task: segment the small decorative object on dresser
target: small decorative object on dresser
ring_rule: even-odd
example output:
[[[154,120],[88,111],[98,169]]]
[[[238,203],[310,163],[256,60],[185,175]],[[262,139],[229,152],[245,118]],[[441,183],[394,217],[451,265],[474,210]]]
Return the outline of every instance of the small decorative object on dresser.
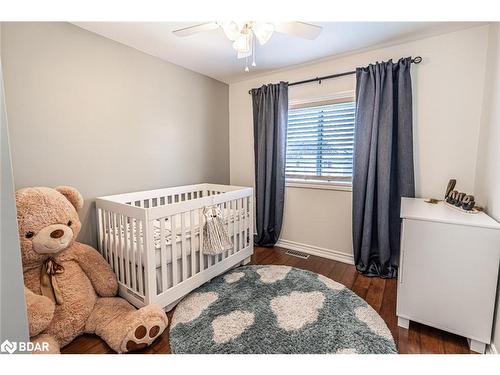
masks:
[[[397,294],[397,306],[398,326],[408,329],[411,320],[457,334],[468,338],[471,350],[484,353],[486,344],[490,344],[500,259],[500,224],[482,212],[472,215],[448,208],[444,202],[433,204],[426,204],[423,199],[402,198],[401,207],[402,228],[401,235],[401,250]]]
[[[450,193],[453,191],[456,184],[456,180],[454,179],[450,179],[448,183],[447,188],[445,194],[445,200],[446,200]]]
[[[475,201],[474,196],[461,192],[456,191],[458,190],[453,190],[456,184],[456,179],[450,179],[446,190],[444,199],[447,204],[453,206],[457,207],[469,212],[474,213],[478,212],[480,210],[474,210],[475,205]]]

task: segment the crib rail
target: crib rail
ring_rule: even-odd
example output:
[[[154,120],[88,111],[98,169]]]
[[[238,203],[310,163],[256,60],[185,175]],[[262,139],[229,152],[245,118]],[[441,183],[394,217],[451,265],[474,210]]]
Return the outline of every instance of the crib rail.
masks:
[[[164,306],[170,305],[186,293],[250,256],[253,251],[253,189],[222,185],[200,184],[175,188],[163,189],[98,198],[96,202],[99,240],[99,250],[112,267],[117,276],[120,287],[120,293],[136,306],[152,303],[158,303]],[[204,207],[217,204],[223,214],[225,226],[233,243],[233,248],[219,255],[211,256],[203,254],[203,243]]]
[[[196,184],[194,185],[188,185],[179,187],[175,187],[128,193],[99,197],[101,199],[118,203],[124,203],[131,204],[135,206],[148,208],[158,205],[170,204],[192,199],[197,199],[206,196],[214,195],[218,193],[223,193],[232,191],[236,191],[249,188],[235,186],[212,184]],[[158,200],[154,203],[152,202],[156,199]],[[147,204],[151,202],[151,206]]]

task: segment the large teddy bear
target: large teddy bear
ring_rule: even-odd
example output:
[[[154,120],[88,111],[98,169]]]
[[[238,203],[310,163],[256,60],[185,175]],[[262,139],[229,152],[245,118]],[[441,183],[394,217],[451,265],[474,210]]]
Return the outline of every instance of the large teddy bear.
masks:
[[[168,322],[165,312],[157,305],[149,305],[138,310],[123,299],[116,296],[118,288],[117,280],[111,268],[105,260],[94,248],[75,241],[81,226],[76,210],[82,207],[84,201],[77,189],[62,186],[54,189],[45,187],[26,188],[16,191],[17,214],[21,247],[26,302],[28,311],[29,331],[33,342],[48,343],[50,353],[58,353],[61,348],[83,333],[93,333],[99,335],[115,352],[122,353],[140,349],[149,345],[164,331]]]

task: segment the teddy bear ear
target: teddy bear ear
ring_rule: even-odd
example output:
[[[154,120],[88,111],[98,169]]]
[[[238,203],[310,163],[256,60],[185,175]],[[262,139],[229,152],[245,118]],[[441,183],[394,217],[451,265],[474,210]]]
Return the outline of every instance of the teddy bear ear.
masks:
[[[82,196],[76,188],[69,186],[59,186],[54,189],[66,197],[75,208],[77,210],[81,209],[83,206],[83,198]]]

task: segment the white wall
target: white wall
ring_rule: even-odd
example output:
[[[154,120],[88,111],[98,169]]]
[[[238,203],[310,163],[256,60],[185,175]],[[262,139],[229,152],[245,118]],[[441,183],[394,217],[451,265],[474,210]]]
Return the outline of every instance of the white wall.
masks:
[[[83,242],[95,243],[95,229],[93,199],[97,196],[202,182],[229,183],[228,85],[143,53],[70,24],[49,23],[4,23],[2,38],[2,55],[14,174],[16,187],[37,186],[73,185],[80,190],[86,201],[84,209],[79,213],[84,225],[80,237]]]
[[[484,100],[477,159],[476,183],[475,188],[476,198],[481,205],[484,205],[487,213],[498,221],[500,220],[500,105],[500,28],[498,23],[492,25],[489,36],[488,51],[486,74],[486,82],[484,92]],[[497,350],[500,350],[500,285],[497,291],[497,297],[496,320],[494,327],[493,341]]]
[[[18,235],[16,211],[14,195],[14,185],[10,153],[7,118],[5,108],[1,58],[0,61],[0,154],[1,160],[0,169],[1,173],[0,180],[0,299],[0,343],[7,339],[11,341],[26,341],[28,337],[28,328],[24,295],[24,285],[22,273],[20,246]],[[2,25],[0,22],[0,51],[1,49],[1,31]]]
[[[488,29],[487,25],[388,47],[367,51],[299,67],[283,70],[230,85],[229,94],[230,129],[230,163],[231,183],[239,185],[253,185],[253,144],[251,99],[248,90],[267,83],[273,83],[282,80],[291,82],[308,78],[342,72],[377,61],[420,55],[424,62],[413,67],[415,163],[416,191],[418,196],[441,197],[450,178],[457,178],[459,189],[473,193],[477,147],[482,101]],[[299,188],[287,188],[282,239],[308,245],[331,254],[352,254],[351,233],[351,192],[329,190],[323,191]],[[339,91],[354,90],[355,76],[325,81],[320,85],[314,84],[290,87],[289,99],[320,98]]]

